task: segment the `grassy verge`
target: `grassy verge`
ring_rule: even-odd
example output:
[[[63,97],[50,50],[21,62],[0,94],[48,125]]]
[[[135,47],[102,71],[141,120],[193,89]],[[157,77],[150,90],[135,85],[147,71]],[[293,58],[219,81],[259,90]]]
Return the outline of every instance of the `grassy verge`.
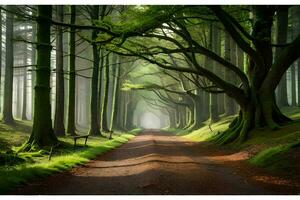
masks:
[[[9,192],[19,185],[38,178],[44,177],[57,172],[61,172],[69,169],[75,166],[85,163],[99,155],[115,148],[125,143],[134,137],[140,130],[134,130],[128,133],[116,133],[111,141],[106,138],[100,137],[89,137],[87,146],[80,146],[74,149],[73,146],[73,139],[66,137],[59,138],[62,144],[61,146],[53,151],[53,155],[49,162],[49,152],[44,150],[35,152],[18,153],[17,157],[23,160],[21,163],[16,162],[11,165],[9,163],[0,167],[0,192],[1,194]],[[0,134],[2,138],[0,139],[5,145],[0,149],[2,152],[10,148],[15,149],[11,146],[21,144],[27,139],[29,135],[20,131],[15,127],[11,128],[1,124],[0,129],[7,128]],[[14,135],[14,139],[9,138],[9,135]],[[21,122],[18,122],[18,127]]]
[[[225,146],[228,148],[237,151],[245,151],[243,150],[254,152],[253,157],[249,159],[249,163],[257,166],[266,168],[270,170],[277,170],[286,171],[291,165],[295,165],[295,161],[291,157],[285,156],[295,150],[299,149],[300,143],[300,125],[299,121],[300,117],[300,111],[299,107],[287,107],[282,110],[286,115],[295,120],[299,120],[282,127],[278,130],[274,131],[267,128],[263,128],[254,130],[249,133],[249,139],[245,142],[241,144],[239,143],[233,143]],[[227,117],[221,118],[221,120],[209,126],[209,122],[204,122],[204,126],[197,130],[190,132],[185,131],[181,130],[167,130],[179,136],[189,139],[196,142],[208,141],[211,137],[218,133],[227,129],[234,116]]]
[[[295,148],[300,146],[300,142],[298,141],[297,141],[292,143],[284,145],[280,145],[273,147],[268,148],[260,152],[249,160],[250,163],[257,166],[266,168],[270,170],[276,170],[285,171],[289,168],[291,164],[290,160],[286,159],[284,155],[289,152],[294,150]]]

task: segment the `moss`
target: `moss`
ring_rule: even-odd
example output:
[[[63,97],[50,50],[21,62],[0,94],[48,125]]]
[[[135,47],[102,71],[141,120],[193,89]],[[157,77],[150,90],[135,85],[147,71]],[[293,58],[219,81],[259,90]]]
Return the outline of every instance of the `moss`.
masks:
[[[270,170],[281,170],[285,171],[289,168],[291,164],[288,160],[284,159],[283,155],[291,151],[300,146],[300,141],[297,141],[292,143],[284,145],[279,145],[274,147],[268,148],[262,151],[249,160],[250,163],[257,166],[266,168]]]
[[[28,182],[38,178],[47,176],[54,173],[64,171],[78,165],[83,164],[103,153],[113,149],[125,143],[131,139],[141,131],[138,128],[128,133],[114,133],[114,139],[110,140],[106,138],[100,137],[89,137],[88,142],[88,146],[83,146],[83,142],[78,141],[80,145],[74,149],[73,146],[73,142],[72,138],[67,137],[63,137],[59,138],[62,144],[56,149],[54,151],[50,161],[49,160],[49,152],[44,150],[32,152],[19,153],[18,156],[26,161],[21,164],[10,166],[4,166],[0,167],[0,193],[6,193],[14,188],[20,184]]]

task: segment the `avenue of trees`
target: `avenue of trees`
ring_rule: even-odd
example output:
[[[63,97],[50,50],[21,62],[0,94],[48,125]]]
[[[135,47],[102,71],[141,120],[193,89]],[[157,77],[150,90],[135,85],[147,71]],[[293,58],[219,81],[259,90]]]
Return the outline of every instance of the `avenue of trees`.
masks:
[[[86,5],[27,6],[1,6],[0,20],[2,41],[0,76],[1,80],[1,102],[2,122],[13,125],[16,119],[33,120],[33,128],[30,139],[21,149],[28,150],[34,146],[52,146],[58,142],[57,136],[74,135],[86,131],[91,135],[100,136],[105,132],[116,130],[130,130],[140,125],[134,116],[137,112],[137,106],[142,100],[151,109],[158,110],[169,118],[169,127],[190,130],[199,129],[207,119],[211,124],[226,116],[237,115],[225,132],[217,134],[213,139],[216,143],[225,144],[235,141],[243,142],[247,140],[249,131],[261,127],[268,127],[273,130],[279,129],[291,120],[281,112],[282,107],[300,105],[300,6],[148,6]]]

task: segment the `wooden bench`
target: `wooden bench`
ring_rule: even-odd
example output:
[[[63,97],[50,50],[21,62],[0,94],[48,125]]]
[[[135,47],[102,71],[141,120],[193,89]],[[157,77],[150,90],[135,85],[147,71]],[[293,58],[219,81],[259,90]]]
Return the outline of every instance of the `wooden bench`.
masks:
[[[77,139],[84,138],[85,138],[85,145],[86,147],[87,140],[89,136],[90,135],[76,135],[78,136],[73,136],[74,142],[74,149],[76,147],[76,143]]]

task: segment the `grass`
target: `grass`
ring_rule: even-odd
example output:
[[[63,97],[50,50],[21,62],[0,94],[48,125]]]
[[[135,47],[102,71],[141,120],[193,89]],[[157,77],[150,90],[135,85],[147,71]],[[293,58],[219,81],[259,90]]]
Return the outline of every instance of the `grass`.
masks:
[[[49,162],[49,151],[42,150],[33,152],[28,152],[16,154],[12,153],[6,153],[12,151],[9,149],[15,149],[28,139],[30,130],[30,123],[18,121],[16,125],[12,127],[6,125],[0,124],[0,128],[1,132],[0,136],[0,140],[2,144],[0,151],[5,155],[15,155],[16,159],[11,163],[7,162],[3,165],[0,166],[0,192],[1,194],[9,192],[19,185],[33,180],[39,178],[44,177],[57,172],[62,172],[71,168],[85,163],[99,155],[116,148],[133,138],[140,131],[137,129],[127,133],[116,132],[113,136],[113,140],[108,140],[107,138],[99,137],[89,137],[87,146],[83,146],[84,140],[78,140],[79,146],[74,149],[73,146],[73,139],[68,137],[60,137],[59,139],[62,145],[53,151],[53,155]],[[22,159],[22,161],[15,162],[17,159]],[[20,131],[24,129],[24,132]],[[9,160],[14,158],[8,158]]]
[[[284,171],[288,171],[285,169],[288,169],[291,164],[289,160],[285,159],[284,154],[285,154],[295,149],[295,147],[299,147],[300,146],[300,142],[298,141],[292,143],[284,145],[280,145],[273,147],[268,148],[260,152],[249,160],[250,163],[257,166],[266,168],[270,170],[273,170],[277,171],[279,170]]]
[[[267,168],[271,170],[284,170],[294,163],[289,161],[285,160],[286,156],[285,155],[300,146],[300,125],[299,121],[300,117],[300,111],[299,107],[286,107],[282,109],[285,114],[296,121],[282,127],[278,130],[274,131],[267,128],[263,128],[254,130],[249,133],[249,137],[247,141],[241,144],[237,143],[233,143],[226,146],[228,148],[238,151],[245,149],[251,148],[255,148],[259,147],[259,152],[250,159],[249,162],[254,165]],[[190,132],[182,130],[174,130],[168,129],[168,131],[175,133],[175,134],[191,140],[197,142],[207,141],[216,134],[227,129],[230,123],[234,118],[234,116],[228,116],[230,117],[221,118],[221,120],[216,123],[211,124],[209,129],[209,121],[204,122],[204,126],[197,130]]]

